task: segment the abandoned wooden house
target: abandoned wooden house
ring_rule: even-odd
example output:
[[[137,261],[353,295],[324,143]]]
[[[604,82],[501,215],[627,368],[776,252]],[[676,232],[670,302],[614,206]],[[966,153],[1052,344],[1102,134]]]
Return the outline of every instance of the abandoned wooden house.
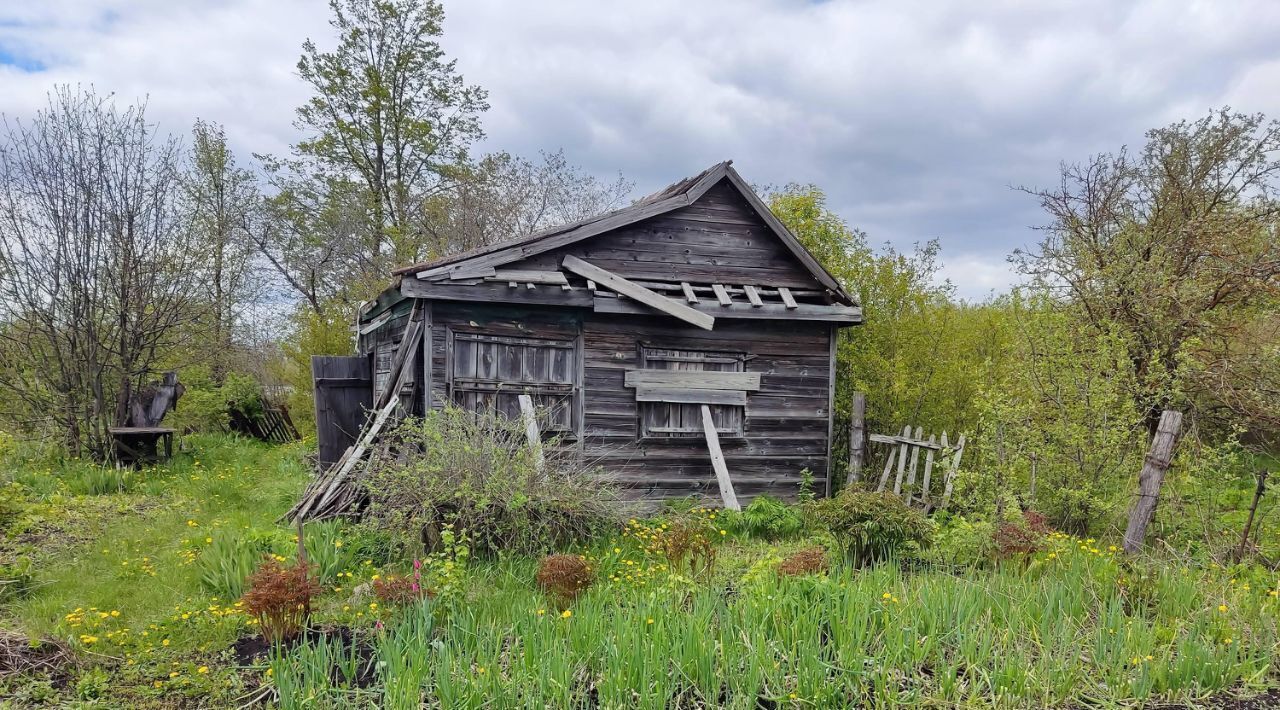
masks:
[[[392,285],[360,311],[356,357],[315,359],[321,462],[335,464],[367,428],[365,411],[399,408],[411,414],[451,405],[520,415],[519,395],[528,395],[541,413],[540,429],[604,468],[636,498],[667,498],[701,494],[746,500],[761,493],[794,498],[807,469],[819,496],[829,487],[836,330],[862,321],[859,305],[780,222],[727,161],[611,213],[513,241],[398,269]]]

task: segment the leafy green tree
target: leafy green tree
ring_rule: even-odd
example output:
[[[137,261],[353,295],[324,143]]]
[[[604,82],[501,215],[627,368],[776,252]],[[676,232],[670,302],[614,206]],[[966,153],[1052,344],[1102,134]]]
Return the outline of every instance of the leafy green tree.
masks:
[[[933,433],[946,429],[954,434],[977,424],[971,402],[978,392],[984,369],[1003,357],[1000,315],[988,307],[954,303],[952,286],[938,281],[938,243],[926,243],[907,255],[887,246],[878,251],[871,249],[864,233],[851,227],[827,206],[824,193],[815,186],[791,185],[769,196],[770,208],[835,277],[856,295],[864,312],[865,324],[840,330],[837,357],[837,452],[846,456],[849,409],[853,391],[867,394],[867,428],[878,433],[899,432],[907,423]]]
[[[1274,327],[1260,331],[1280,306],[1280,241],[1275,238],[1280,222],[1280,123],[1223,109],[1191,123],[1185,121],[1148,132],[1146,145],[1137,156],[1124,151],[1096,156],[1082,165],[1064,165],[1059,187],[1032,191],[1051,218],[1037,249],[1014,253],[1013,262],[1097,334],[1117,332],[1123,337],[1142,422],[1153,432],[1163,408],[1191,408],[1280,425],[1280,399],[1276,369],[1249,357],[1249,348],[1240,348],[1241,335],[1251,332],[1275,349]],[[1238,375],[1259,377],[1251,383]]]

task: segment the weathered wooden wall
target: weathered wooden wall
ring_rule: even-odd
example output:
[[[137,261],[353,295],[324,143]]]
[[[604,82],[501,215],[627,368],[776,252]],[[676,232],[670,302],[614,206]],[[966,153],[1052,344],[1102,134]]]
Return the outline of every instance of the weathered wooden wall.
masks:
[[[699,493],[715,496],[717,489],[705,441],[701,438],[639,439],[639,410],[634,390],[624,386],[625,371],[639,368],[639,345],[709,351],[746,352],[745,371],[761,373],[761,390],[747,393],[743,437],[721,437],[720,441],[739,499],[745,502],[762,493],[789,498],[797,493],[803,469],[808,468],[815,477],[815,492],[822,492],[827,477],[829,352],[830,325],[776,321],[719,321],[713,331],[700,331],[660,317],[607,318],[592,315],[584,321],[585,362],[585,456],[602,464],[639,497],[667,498]]]
[[[818,282],[777,238],[741,195],[723,182],[711,189],[696,203],[661,216],[654,217],[562,249],[539,255],[504,268],[557,270],[564,254],[572,254],[602,268],[631,279],[664,281],[781,286],[792,288],[819,288]]]
[[[721,437],[721,443],[739,497],[745,501],[762,493],[791,498],[798,492],[802,470],[808,468],[815,478],[815,492],[823,491],[827,474],[830,325],[779,321],[723,321],[712,331],[701,331],[662,317],[608,318],[577,309],[519,308],[492,305],[436,302],[433,306],[431,382],[433,405],[438,408],[450,400],[448,330],[526,337],[581,339],[579,409],[574,429],[586,460],[601,465],[638,498],[665,498],[699,494],[716,495],[716,485],[705,441],[700,437],[641,440],[639,408],[634,389],[625,387],[625,371],[639,368],[640,345],[718,352],[746,353],[745,371],[761,373],[761,390],[748,393],[742,437]]]

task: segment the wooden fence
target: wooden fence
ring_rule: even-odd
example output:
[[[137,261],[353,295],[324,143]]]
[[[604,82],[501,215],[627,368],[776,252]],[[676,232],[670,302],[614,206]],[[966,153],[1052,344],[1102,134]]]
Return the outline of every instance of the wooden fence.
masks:
[[[849,481],[855,482],[861,479],[866,462],[868,443],[885,445],[889,447],[885,463],[876,487],[877,492],[886,490],[892,476],[894,494],[904,498],[908,505],[917,506],[929,512],[946,508],[949,503],[965,446],[965,437],[963,433],[952,443],[946,431],[925,438],[922,428],[908,425],[897,435],[867,434],[865,426],[865,395],[855,392],[852,404],[850,436]],[[942,466],[941,476],[935,477],[935,466]]]

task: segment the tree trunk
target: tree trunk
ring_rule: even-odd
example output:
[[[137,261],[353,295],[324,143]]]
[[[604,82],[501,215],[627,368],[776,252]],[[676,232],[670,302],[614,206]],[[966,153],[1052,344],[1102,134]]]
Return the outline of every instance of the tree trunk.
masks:
[[[1161,487],[1172,458],[1174,447],[1181,428],[1182,413],[1172,410],[1165,410],[1162,414],[1143,468],[1140,475],[1138,497],[1130,513],[1123,544],[1124,551],[1129,554],[1136,554],[1143,546],[1147,527],[1155,512]]]

